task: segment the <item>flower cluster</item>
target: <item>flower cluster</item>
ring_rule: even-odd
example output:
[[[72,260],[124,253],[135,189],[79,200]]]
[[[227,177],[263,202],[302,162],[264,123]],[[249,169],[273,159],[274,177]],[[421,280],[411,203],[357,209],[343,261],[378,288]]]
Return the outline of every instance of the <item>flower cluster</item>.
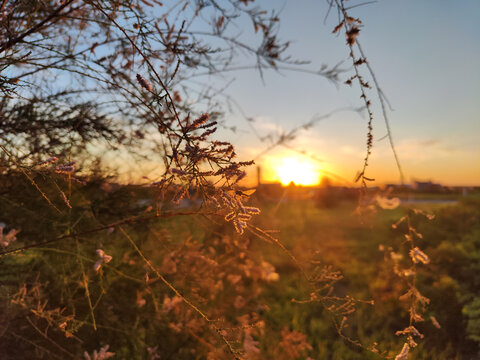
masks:
[[[104,250],[100,249],[97,249],[96,252],[98,259],[96,263],[95,263],[93,267],[96,272],[98,272],[102,265],[103,264],[105,264],[111,261],[112,260],[112,256],[105,254]]]
[[[0,245],[4,247],[6,247],[12,242],[17,241],[16,236],[20,231],[21,230],[11,229],[5,236],[3,233],[4,229],[4,225],[0,225]]]
[[[225,221],[232,221],[234,225],[236,230],[239,234],[243,234],[244,231],[247,227],[247,223],[252,217],[252,215],[256,215],[260,213],[260,209],[255,207],[245,206],[242,201],[242,197],[248,197],[243,193],[239,191],[231,192],[224,191],[221,196],[222,201],[230,211],[225,217]]]

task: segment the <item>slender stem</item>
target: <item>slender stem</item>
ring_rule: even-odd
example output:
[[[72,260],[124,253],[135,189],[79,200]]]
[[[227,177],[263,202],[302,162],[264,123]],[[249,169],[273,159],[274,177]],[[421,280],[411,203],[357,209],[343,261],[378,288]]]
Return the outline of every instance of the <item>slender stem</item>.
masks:
[[[384,119],[387,131],[387,136],[389,140],[390,146],[394,156],[399,173],[402,186],[404,183],[404,175],[400,161],[394,143],[391,129],[390,124],[387,113],[385,101],[385,96],[383,92],[380,87],[375,74],[369,63],[370,62],[366,62],[367,69],[368,69],[376,89],[377,94],[379,99],[382,110],[382,114]],[[359,42],[357,40],[357,45],[361,55],[364,58],[366,58],[362,48]]]
[[[176,107],[172,98],[166,86],[152,64],[147,57],[136,44],[133,40],[127,33],[125,29],[121,26],[109,15],[98,5],[93,2],[91,4],[101,12],[105,16],[124,34],[127,39],[137,51],[143,58],[149,67],[156,77],[160,84],[162,88],[165,92],[169,100],[175,116],[178,122],[183,131],[183,129]]]
[[[0,252],[0,257],[5,255],[12,254],[23,251],[33,248],[40,247],[66,239],[78,237],[87,235],[91,234],[119,226],[124,225],[137,223],[149,221],[153,220],[157,218],[165,218],[184,215],[201,215],[197,212],[175,212],[177,213],[172,213],[156,214],[151,216],[140,218],[133,218],[124,220],[97,228],[77,233],[73,233],[60,236],[59,237],[42,242],[28,245],[19,248],[8,250],[9,251]],[[216,215],[218,214],[212,213],[211,212],[203,215]]]
[[[173,284],[168,281],[157,269],[144,255],[133,240],[124,229],[120,226],[120,230],[129,241],[137,252],[147,265],[164,284],[179,297],[191,308],[205,320],[215,331],[221,338],[235,359],[240,360],[231,342],[227,340],[221,329],[215,325],[211,319],[202,311],[194,304],[176,289]]]

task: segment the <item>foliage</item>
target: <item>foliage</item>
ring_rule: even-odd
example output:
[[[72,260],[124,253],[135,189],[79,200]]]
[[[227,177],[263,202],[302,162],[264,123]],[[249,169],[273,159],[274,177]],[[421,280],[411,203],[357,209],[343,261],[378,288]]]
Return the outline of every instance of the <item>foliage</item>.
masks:
[[[253,56],[259,70],[293,62],[282,54],[289,44],[277,40],[278,17],[246,2],[230,1],[220,5],[213,1],[181,1],[165,6],[158,1],[49,1],[2,1],[2,11],[0,45],[2,77],[0,88],[4,95],[2,102],[2,143],[8,144],[18,158],[66,154],[73,149],[76,156],[81,151],[88,151],[87,145],[94,140],[108,140],[108,146],[139,147],[153,148],[142,141],[148,133],[176,131],[177,122],[206,105],[213,116],[219,109],[206,85],[200,90],[193,88],[191,79],[204,73],[217,74],[238,65],[234,58]],[[241,42],[234,29],[239,18],[250,21],[259,38],[258,47]],[[136,75],[140,71],[152,86],[143,90],[137,86]]]

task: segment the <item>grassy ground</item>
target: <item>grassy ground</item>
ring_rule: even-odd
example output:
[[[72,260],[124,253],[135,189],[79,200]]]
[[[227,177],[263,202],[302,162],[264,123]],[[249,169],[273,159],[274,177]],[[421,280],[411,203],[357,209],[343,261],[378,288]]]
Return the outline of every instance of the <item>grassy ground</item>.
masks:
[[[392,229],[391,225],[407,213],[405,206],[390,211],[379,209],[372,213],[360,215],[356,212],[356,204],[346,202],[333,209],[318,208],[312,200],[266,205],[260,221],[261,226],[275,228],[280,241],[288,247],[299,261],[307,267],[312,258],[341,271],[344,277],[336,286],[337,293],[363,300],[375,300],[375,306],[360,304],[350,322],[350,333],[353,339],[358,339],[367,346],[379,342],[379,349],[389,349],[388,354],[393,355],[403,343],[394,334],[408,323],[408,314],[397,298],[406,290],[400,279],[393,275],[392,265],[385,261],[384,254],[378,247],[401,248],[404,239],[402,232]],[[286,323],[289,316],[294,327],[308,332],[319,358],[363,359],[376,357],[351,345],[348,341],[331,335],[336,332],[325,311],[311,303],[306,305],[292,305],[291,300],[307,290],[299,286],[298,275],[292,267],[290,259],[280,251],[272,251],[272,245],[261,244],[259,248],[279,271],[281,280],[277,289],[271,293],[271,299],[275,304],[269,317],[276,323],[281,319]],[[458,288],[456,297],[451,298],[451,303],[443,301],[442,294],[450,291],[452,282],[457,283],[460,270],[456,268],[451,275],[439,269],[445,259],[432,259],[432,269],[419,273],[419,290],[433,296],[432,305],[426,309],[426,322],[417,326],[425,333],[425,340],[414,352],[412,358],[469,359],[476,354],[475,345],[467,339],[464,328],[461,335],[449,333],[452,329],[437,329],[428,321],[429,316],[442,317],[448,322],[456,322],[457,330],[466,319],[461,315],[462,307]],[[464,208],[464,204],[457,205],[436,203],[414,206],[426,212],[440,214],[433,223],[421,220],[417,226],[426,232],[426,240],[419,240],[419,246],[428,248],[430,254],[435,254],[442,241],[431,237],[431,230],[444,225],[447,220],[453,221],[459,208]],[[478,265],[479,254],[478,247],[480,240],[475,232],[476,254],[473,263]],[[440,275],[450,285],[442,284],[434,277]],[[460,268],[473,266],[467,263],[456,265]],[[471,287],[467,292],[467,299],[473,296]],[[448,343],[438,343],[439,337]],[[470,210],[478,209],[477,202]],[[470,277],[479,278],[471,272]]]
[[[302,359],[308,356],[314,359],[379,359],[378,355],[364,349],[376,343],[385,356],[395,357],[404,343],[395,333],[408,325],[408,311],[398,297],[406,291],[405,283],[396,276],[380,248],[404,249],[404,228],[392,229],[392,225],[409,211],[406,207],[359,213],[355,202],[344,202],[328,209],[319,207],[313,200],[257,203],[263,213],[255,218],[254,224],[279,240],[286,248],[249,234],[238,236],[231,225],[218,216],[208,220],[201,216],[180,216],[118,227],[112,232],[107,231],[81,236],[0,258],[3,345],[0,350],[6,359],[32,354],[31,358],[59,358],[76,356],[108,344],[119,359],[153,359],[155,354],[168,359],[223,359],[224,355],[212,355],[223,343],[190,307],[167,305],[174,295],[142,258],[147,258],[166,279],[210,316],[238,327],[229,334],[238,348],[245,348],[247,335],[251,336],[250,349],[261,349],[264,356],[253,351],[250,358]],[[432,259],[431,264],[419,270],[418,289],[432,301],[424,313],[426,321],[417,326],[425,336],[413,352],[411,359],[476,359],[480,329],[478,288],[480,283],[480,198],[468,197],[455,204],[421,204],[420,209],[437,214],[432,222],[421,216],[412,216],[412,224],[423,236],[417,243]],[[1,205],[5,223],[23,225],[16,246],[42,241],[68,232],[97,227],[139,212],[131,206],[136,194],[121,188],[117,193],[100,194],[93,190],[78,197],[71,214],[54,223],[52,210],[42,201],[16,206],[5,194]],[[343,277],[336,282],[333,294],[341,297],[350,296],[359,300],[344,329],[345,338],[338,334],[332,314],[319,302],[310,300],[312,286],[299,269],[299,264],[309,277],[325,267],[331,272],[340,271]],[[114,258],[97,273],[92,269],[98,247]],[[272,264],[279,275],[278,281],[264,281],[271,272],[265,262]],[[439,330],[428,319],[434,315],[442,326]],[[71,338],[58,329],[64,320]],[[263,324],[250,332],[249,323]],[[310,349],[295,331],[305,335]],[[146,272],[154,280],[151,284],[145,281]],[[33,197],[25,187],[25,198]],[[169,211],[188,211],[169,207]],[[28,293],[22,295],[23,283]]]

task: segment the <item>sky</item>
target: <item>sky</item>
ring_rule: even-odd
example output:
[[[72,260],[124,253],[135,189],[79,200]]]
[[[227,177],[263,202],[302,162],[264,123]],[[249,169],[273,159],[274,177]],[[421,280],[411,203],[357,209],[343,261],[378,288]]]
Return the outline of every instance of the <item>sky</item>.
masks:
[[[445,0],[381,0],[350,10],[351,15],[363,21],[359,40],[382,88],[391,104],[392,110],[388,113],[394,141],[407,182],[415,180],[439,182],[446,185],[480,185],[480,43],[476,26],[480,10],[480,0],[449,1]],[[285,169],[289,162],[297,161],[338,182],[351,183],[363,164],[367,129],[367,117],[354,111],[338,109],[357,108],[362,105],[358,86],[349,87],[341,83],[337,86],[323,77],[292,71],[266,71],[262,80],[257,72],[250,70],[230,74],[236,79],[224,92],[234,98],[246,115],[254,119],[253,126],[260,136],[288,131],[318,116],[334,112],[331,116],[318,122],[311,130],[299,132],[294,140],[288,142],[288,148],[281,146],[264,153],[269,143],[258,139],[247,122],[235,108],[228,116],[230,125],[238,127],[237,133],[225,132],[220,136],[232,140],[241,160],[254,158],[262,169],[262,181],[281,181],[278,169]],[[350,70],[344,75],[345,80],[352,72],[344,35],[333,35],[332,30],[337,24],[337,14],[332,12],[324,22],[327,9],[326,0],[285,0],[274,2],[282,10],[280,18],[280,38],[292,41],[288,53],[297,59],[311,61],[304,69],[318,70],[323,63],[331,66],[343,61],[342,68]],[[374,148],[366,175],[377,180],[374,184],[399,183],[400,178],[388,140],[383,138],[387,132],[374,91],[370,91],[374,113]],[[291,172],[300,171],[293,164]]]

